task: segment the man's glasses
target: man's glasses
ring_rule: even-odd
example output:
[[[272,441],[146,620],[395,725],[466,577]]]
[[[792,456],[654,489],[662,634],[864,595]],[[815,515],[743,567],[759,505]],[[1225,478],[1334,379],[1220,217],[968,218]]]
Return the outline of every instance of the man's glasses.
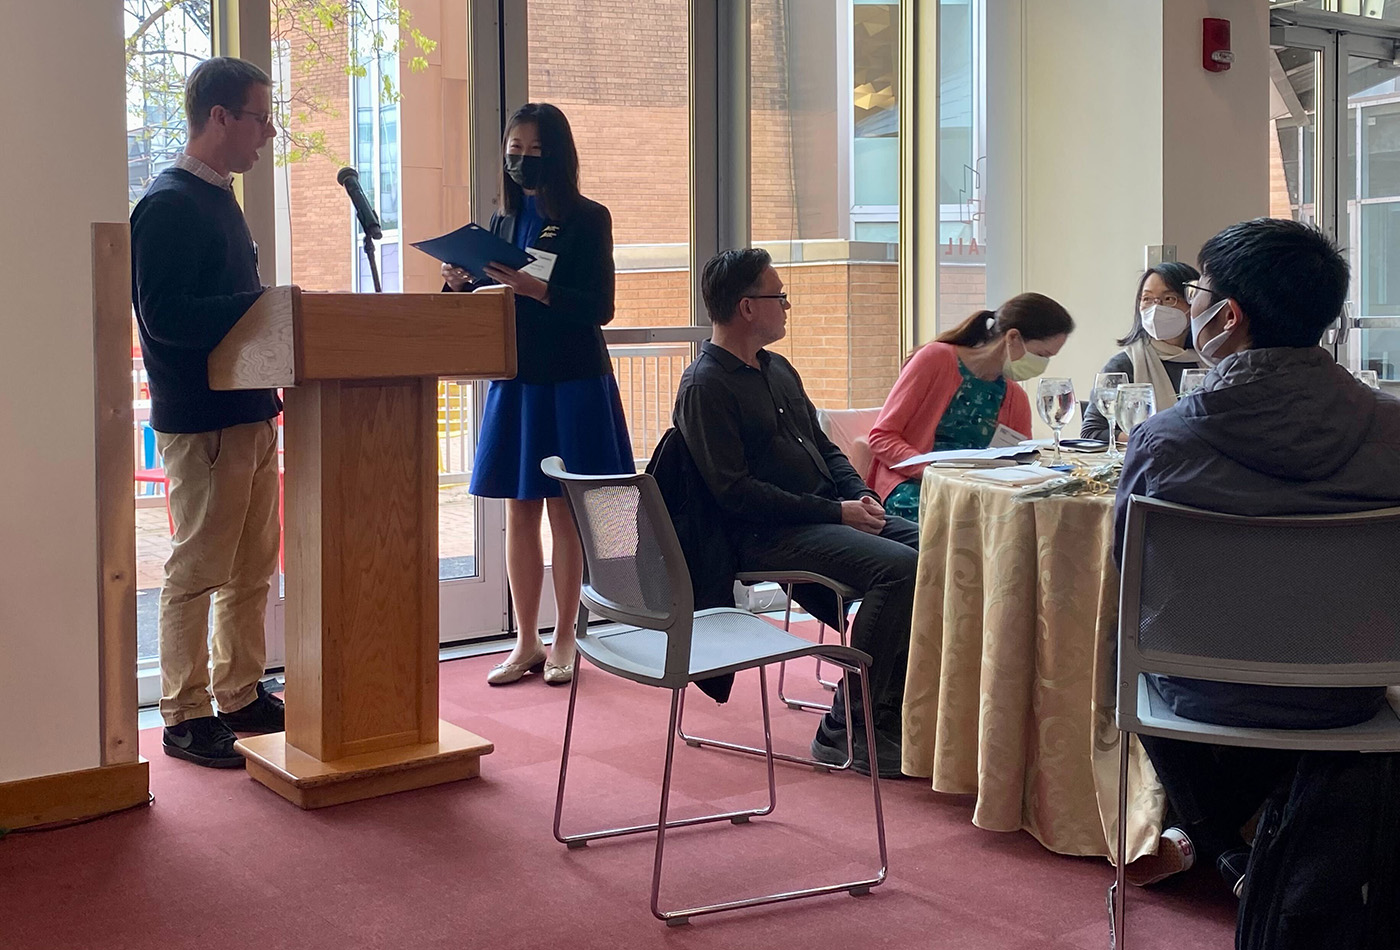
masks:
[[[244,110],[231,110],[230,114],[237,119],[241,119],[245,117],[254,119],[260,126],[265,126],[271,123],[273,117],[273,113],[261,112],[252,112]]]
[[[776,299],[785,304],[788,302],[788,295],[785,293],[767,294],[753,294],[745,295],[745,299]]]
[[[1193,283],[1185,283],[1183,286],[1186,292],[1186,297],[1187,301],[1194,301],[1199,294],[1214,294],[1213,288],[1206,287]]]

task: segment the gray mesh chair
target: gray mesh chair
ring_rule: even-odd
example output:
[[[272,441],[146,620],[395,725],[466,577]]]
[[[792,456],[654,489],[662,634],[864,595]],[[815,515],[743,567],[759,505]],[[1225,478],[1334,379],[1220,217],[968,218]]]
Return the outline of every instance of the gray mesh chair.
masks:
[[[838,631],[842,648],[847,644],[847,606],[859,597],[858,591],[833,579],[811,572],[796,571],[788,572],[738,573],[736,580],[749,585],[766,582],[776,583],[783,587],[787,599],[783,629],[784,633],[790,633],[793,587],[797,584],[817,584],[831,590],[836,599],[837,616],[843,621]],[[688,734],[684,727],[684,694],[677,724],[677,734],[687,745],[697,748],[705,746],[765,757],[769,750],[740,743]],[[842,765],[828,765],[808,756],[773,751],[773,759],[809,766],[820,771],[838,771],[849,769],[854,761],[852,733],[847,729],[847,757]],[[786,662],[779,662],[777,696],[788,708],[829,712],[832,704],[789,698],[784,691]],[[818,652],[816,676],[819,684],[834,691],[839,685],[822,678],[820,666],[822,655]],[[819,624],[817,645],[825,645],[826,624]],[[839,686],[843,691],[846,709],[850,708],[848,684],[843,681]]]
[[[1321,730],[1239,728],[1199,722],[1175,716],[1148,674],[1164,674],[1219,682],[1301,687],[1392,686],[1400,682],[1400,590],[1396,567],[1400,541],[1400,507],[1337,515],[1250,517],[1219,514],[1134,495],[1129,503],[1121,578],[1116,719],[1120,735],[1117,856],[1126,851],[1127,777],[1130,735],[1141,734],[1215,744],[1277,749],[1400,752],[1400,691],[1390,689],[1390,702],[1371,721],[1350,727]],[[1119,949],[1123,946],[1125,905],[1124,862],[1119,860],[1112,892],[1112,928]]]
[[[818,644],[788,634],[744,610],[721,608],[695,612],[688,570],[660,492],[650,475],[586,476],[567,473],[558,457],[543,460],[541,470],[561,483],[582,541],[585,568],[577,630],[578,653],[595,667],[633,682],[670,690],[672,698],[657,823],[565,835],[561,829],[573,725],[582,664],[577,665],[571,686],[553,828],[556,839],[574,849],[594,840],[643,833],[656,833],[651,895],[651,912],[669,925],[684,924],[694,916],[844,891],[860,895],[884,881],[887,873],[887,853],[871,717],[865,717],[880,870],[862,879],[666,911],[658,906],[667,830],[722,820],[740,824],[772,812],[777,802],[765,666],[801,656],[819,656],[860,676],[866,708],[870,708],[867,655],[853,648]],[[682,819],[670,819],[668,813],[679,712],[686,687],[695,680],[755,668],[759,670],[768,789],[766,806]],[[586,622],[589,610],[623,627],[591,632]]]

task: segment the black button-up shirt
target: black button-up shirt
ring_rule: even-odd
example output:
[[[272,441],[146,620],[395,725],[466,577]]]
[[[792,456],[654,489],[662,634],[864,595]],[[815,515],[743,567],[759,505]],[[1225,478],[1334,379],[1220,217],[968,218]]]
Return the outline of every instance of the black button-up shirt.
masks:
[[[715,343],[706,340],[697,359],[684,371],[673,416],[697,467],[723,511],[733,520],[755,524],[840,523],[842,500],[857,500],[863,495],[875,496],[839,449],[824,434],[797,372],[783,356],[759,349],[757,370]]]

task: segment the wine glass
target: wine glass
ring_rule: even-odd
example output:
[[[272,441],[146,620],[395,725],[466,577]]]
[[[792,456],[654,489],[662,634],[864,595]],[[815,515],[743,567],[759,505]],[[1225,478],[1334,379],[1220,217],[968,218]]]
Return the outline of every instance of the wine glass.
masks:
[[[1076,402],[1072,381],[1068,378],[1052,377],[1043,377],[1038,381],[1037,398],[1037,408],[1042,419],[1053,428],[1055,448],[1054,465],[1062,464],[1060,437],[1062,428],[1072,415]]]
[[[1181,377],[1179,392],[1179,396],[1185,396],[1201,388],[1209,371],[1205,369],[1194,368],[1184,370]]]
[[[1354,372],[1355,379],[1374,389],[1379,389],[1378,375],[1377,371],[1368,369],[1359,369]]]
[[[1107,419],[1109,427],[1109,444],[1107,458],[1114,459],[1120,457],[1116,447],[1115,429],[1116,425],[1116,404],[1119,387],[1129,383],[1128,373],[1119,372],[1105,372],[1096,375],[1094,385],[1094,400],[1096,408]]]
[[[1155,390],[1151,384],[1130,384],[1119,388],[1116,410],[1118,424],[1126,436],[1130,435],[1132,429],[1155,413]]]

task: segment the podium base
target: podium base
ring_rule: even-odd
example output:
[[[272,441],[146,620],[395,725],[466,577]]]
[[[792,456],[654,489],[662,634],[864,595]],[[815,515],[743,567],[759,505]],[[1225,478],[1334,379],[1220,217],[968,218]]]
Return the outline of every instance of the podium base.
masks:
[[[476,777],[480,771],[480,757],[494,751],[492,742],[440,719],[438,742],[405,746],[323,762],[286,743],[286,733],[270,734],[239,740],[234,747],[245,756],[248,775],[302,809],[313,809]]]

